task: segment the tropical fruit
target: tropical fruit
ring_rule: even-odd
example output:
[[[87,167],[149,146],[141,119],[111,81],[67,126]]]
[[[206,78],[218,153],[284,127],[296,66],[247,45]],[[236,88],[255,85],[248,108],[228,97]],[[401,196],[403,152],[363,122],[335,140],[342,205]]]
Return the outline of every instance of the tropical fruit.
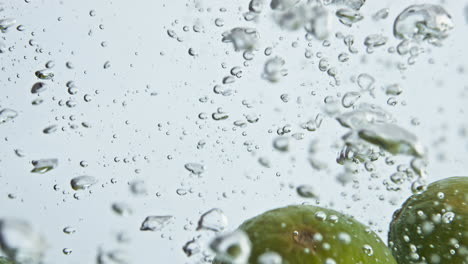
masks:
[[[396,211],[390,226],[389,239],[389,244],[394,255],[399,264],[468,264],[468,177],[452,177],[432,183],[428,187],[424,192],[412,196],[403,204],[402,208]]]
[[[248,264],[270,264],[274,263],[287,264],[397,264],[390,251],[377,235],[368,228],[352,218],[332,210],[308,205],[297,205],[271,210],[244,222],[236,232],[242,232],[248,236],[250,243]],[[214,263],[241,263],[235,258],[242,255],[234,246],[223,252],[219,252]]]

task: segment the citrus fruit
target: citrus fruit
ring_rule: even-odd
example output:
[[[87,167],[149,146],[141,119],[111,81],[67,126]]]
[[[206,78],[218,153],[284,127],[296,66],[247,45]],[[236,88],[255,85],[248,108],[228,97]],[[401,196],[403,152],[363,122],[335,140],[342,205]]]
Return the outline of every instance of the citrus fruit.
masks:
[[[397,264],[390,251],[378,236],[367,227],[350,217],[333,210],[307,205],[290,206],[269,211],[246,221],[238,228],[248,236],[251,243],[249,264],[264,264],[269,263],[292,264]],[[234,261],[226,261],[227,258],[218,256],[214,263],[237,263]]]
[[[455,264],[468,264],[468,177],[452,177],[435,182],[429,185],[426,190],[421,193],[413,195],[403,204],[402,208],[395,212],[390,226],[389,239],[389,244],[393,253],[399,264],[436,264],[440,263]]]

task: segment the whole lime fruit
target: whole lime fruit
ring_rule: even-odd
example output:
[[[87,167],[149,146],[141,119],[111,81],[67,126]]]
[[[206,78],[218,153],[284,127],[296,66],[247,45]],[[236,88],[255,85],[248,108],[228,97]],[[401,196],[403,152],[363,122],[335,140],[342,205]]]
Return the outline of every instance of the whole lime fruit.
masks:
[[[3,257],[0,257],[0,264],[13,264],[13,262],[12,262],[7,259]]]
[[[394,255],[399,264],[468,264],[468,177],[452,177],[435,182],[429,185],[426,190],[421,193],[413,195],[403,204],[402,208],[395,212],[390,226],[389,237],[389,244]]]
[[[238,229],[247,235],[251,243],[249,264],[279,263],[284,264],[397,264],[390,251],[378,236],[367,227],[350,217],[329,209],[307,205],[290,206],[269,211],[246,221]],[[229,263],[218,256],[214,263]]]

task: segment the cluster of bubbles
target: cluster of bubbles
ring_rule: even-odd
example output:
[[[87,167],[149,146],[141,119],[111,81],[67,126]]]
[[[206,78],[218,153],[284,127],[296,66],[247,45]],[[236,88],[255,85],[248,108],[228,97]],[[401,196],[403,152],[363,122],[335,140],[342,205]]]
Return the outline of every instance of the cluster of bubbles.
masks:
[[[325,53],[306,50],[305,55],[306,59],[319,58],[314,67],[331,79],[330,87],[340,86],[342,81],[337,69],[339,64],[347,62],[363,48],[368,55],[391,43],[392,37],[381,33],[367,35],[360,47],[353,36],[334,31],[337,26],[343,26],[347,29],[354,28],[367,19],[361,8],[365,5],[366,0],[251,0],[241,18],[249,26],[236,26],[224,31],[219,40],[243,60],[242,66],[227,67],[229,72],[210,88],[215,95],[230,97],[237,95],[233,84],[244,76],[246,69],[261,50],[266,57],[259,78],[269,85],[280,85],[282,80],[288,76],[288,67],[294,63],[279,55],[272,56],[275,47],[262,47],[262,32],[256,27],[266,15],[273,19],[267,22],[279,30],[303,31],[309,49],[314,41],[321,42],[324,50],[331,45],[329,39],[335,38],[344,44],[344,50],[337,55],[337,65]],[[274,150],[281,153],[290,153],[293,140],[302,141],[308,133],[313,133],[320,129],[324,120],[335,119],[347,132],[339,138],[339,147],[336,163],[343,166],[343,171],[336,176],[336,180],[343,185],[353,182],[361,170],[355,167],[360,166],[374,178],[378,178],[376,162],[383,159],[388,164],[394,164],[392,157],[397,156],[411,157],[407,163],[398,165],[395,170],[383,183],[388,191],[398,191],[404,188],[404,183],[410,183],[412,191],[416,193],[423,191],[426,183],[427,149],[414,133],[399,124],[393,115],[380,106],[366,102],[376,96],[376,79],[368,73],[361,73],[353,80],[357,85],[356,89],[337,96],[324,97],[322,110],[300,124],[298,129],[289,124],[278,124],[275,132],[273,128],[269,133],[274,134],[271,144]],[[393,37],[399,41],[398,45],[387,49],[389,53],[407,58],[407,64],[398,65],[400,71],[415,63],[417,57],[425,52],[425,48],[442,46],[454,26],[451,16],[442,6],[431,4],[409,5],[396,16],[393,25]],[[187,257],[199,256],[205,262],[211,261],[215,253],[221,261],[243,264],[247,262],[250,252],[250,241],[243,231],[227,232],[229,227],[227,215],[219,208],[213,208],[201,214],[196,225],[197,234],[180,247]],[[43,235],[26,221],[18,219],[0,219],[0,248],[2,253],[21,264],[41,264],[48,245]],[[35,97],[30,104],[37,106],[44,102],[43,95],[49,92],[55,84],[54,61],[50,60],[31,73],[34,82],[28,91]],[[78,200],[85,193],[92,194],[94,186],[107,184],[98,177],[85,174],[70,177],[68,188],[63,193],[73,192],[73,197]],[[70,79],[65,86],[69,99],[52,98],[60,105],[73,110],[81,101],[89,104],[98,93],[81,95],[76,83]],[[151,232],[162,232],[177,219],[175,215],[156,215],[147,215],[141,222],[140,231]],[[25,31],[25,25],[18,25],[16,19],[0,17],[0,57],[14,48],[9,48],[6,35],[10,30]],[[307,159],[314,170],[327,170],[334,162],[322,158],[318,140],[312,140],[308,148]],[[95,262],[100,264],[119,263],[130,263],[124,250],[99,248]],[[60,119],[68,121],[71,129],[92,127],[90,123],[84,121],[77,125],[75,115],[58,117],[41,130],[43,134],[54,134],[67,128],[58,123]],[[56,169],[62,161],[57,158],[46,157],[31,161],[31,173],[44,174]],[[231,122],[233,115],[221,106],[210,111],[197,113],[199,121]],[[250,112],[232,122],[232,130],[242,129],[262,121],[263,116]],[[387,105],[392,106],[398,104],[398,96],[405,91],[398,82],[383,86],[383,95],[388,96]],[[12,105],[4,106],[0,100],[0,126],[13,122],[22,114]],[[301,184],[292,188],[302,198],[319,201],[316,188],[310,184]],[[207,169],[203,162],[193,162],[180,164],[192,177],[202,178]],[[145,181],[136,179],[128,182],[130,192],[135,196],[148,194]],[[124,217],[134,214],[132,206],[122,202],[113,202],[111,208],[115,214]],[[257,262],[263,264],[282,264],[281,256],[272,251],[262,255]],[[373,22],[390,18],[389,9],[384,8],[371,15]],[[184,38],[171,28],[166,30],[167,37],[179,43],[184,42]],[[273,167],[270,158],[260,155],[257,162],[265,169]],[[246,140],[243,145],[253,154],[260,147]],[[124,158],[114,157],[115,162],[136,163],[137,157]],[[192,192],[191,188],[180,188],[175,191],[180,197]],[[196,48],[190,47],[187,55],[196,59],[200,55]],[[225,26],[224,20],[218,17],[213,23],[217,29]],[[292,100],[291,94],[281,94],[281,102],[286,104]],[[71,235],[78,231],[69,225],[63,229],[64,234]],[[201,151],[208,143],[201,139],[195,147]],[[243,99],[242,106],[250,111],[253,103]],[[195,24],[191,29],[196,33],[204,32],[204,28]],[[349,243],[349,235],[344,233],[338,238],[344,243]],[[105,70],[111,69],[111,61],[105,61],[100,67]],[[369,255],[373,254],[372,247],[364,246],[363,250]],[[66,62],[65,67],[72,71],[75,67],[72,62]],[[14,153],[20,158],[26,154],[19,148]],[[63,255],[73,254],[71,248],[63,248]],[[214,103],[208,98],[200,98],[200,103]],[[454,216],[444,215],[442,221],[449,221]],[[167,124],[160,123],[157,130],[162,131]],[[80,161],[80,167],[87,167],[87,161]],[[28,45],[39,46],[32,38]],[[96,17],[96,12],[91,9],[89,16]],[[211,240],[208,247],[200,241]],[[326,264],[336,263],[333,259],[327,259]],[[157,96],[148,85],[146,90]],[[122,234],[119,239],[126,242],[126,237]],[[61,190],[61,186],[55,185],[54,190]],[[113,184],[118,180],[113,178],[109,181]],[[102,42],[101,46],[106,47],[108,42]],[[187,25],[183,31],[191,30]],[[297,98],[298,105],[303,99]],[[299,44],[294,41],[293,48]],[[0,16],[3,9],[0,4]]]

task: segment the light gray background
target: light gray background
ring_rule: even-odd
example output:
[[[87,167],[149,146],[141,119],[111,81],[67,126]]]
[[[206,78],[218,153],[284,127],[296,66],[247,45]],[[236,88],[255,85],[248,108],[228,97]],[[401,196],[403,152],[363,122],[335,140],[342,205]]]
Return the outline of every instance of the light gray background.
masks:
[[[244,220],[271,208],[309,201],[296,195],[294,185],[311,184],[320,198],[320,204],[352,215],[373,228],[384,240],[392,213],[410,193],[409,183],[404,183],[402,192],[387,192],[382,183],[397,168],[378,161],[379,179],[371,179],[366,171],[358,174],[359,188],[340,185],[334,177],[344,169],[335,160],[339,149],[332,147],[346,131],[332,117],[326,117],[317,132],[303,131],[298,125],[323,111],[323,97],[360,89],[351,79],[363,72],[376,77],[377,98],[364,97],[360,100],[381,105],[397,117],[399,124],[416,134],[429,151],[428,180],[432,181],[453,175],[466,175],[468,142],[459,132],[467,125],[466,31],[465,1],[446,1],[442,4],[453,17],[455,28],[441,48],[423,46],[429,50],[405,71],[399,71],[395,65],[407,59],[387,52],[387,48],[399,44],[392,34],[393,19],[407,6],[417,3],[441,3],[440,1],[368,0],[362,9],[365,19],[351,28],[339,24],[335,18],[333,30],[354,35],[359,53],[343,64],[337,60],[338,53],[347,51],[346,45],[331,35],[331,47],[323,47],[320,41],[312,41],[311,51],[323,53],[337,69],[342,83],[339,87],[330,87],[330,77],[318,70],[318,58],[306,59],[304,55],[307,44],[304,31],[283,31],[274,23],[268,7],[257,24],[241,19],[249,1],[122,1],[101,1],[7,0],[0,17],[13,17],[27,29],[22,32],[12,29],[1,36],[3,42],[13,50],[0,55],[0,107],[19,111],[16,120],[0,125],[0,217],[26,219],[46,236],[49,247],[45,263],[94,263],[98,247],[109,249],[124,248],[134,263],[195,263],[203,257],[201,253],[188,259],[181,249],[185,242],[202,234],[201,245],[214,236],[213,232],[196,232],[196,224],[201,214],[212,208],[222,208],[229,220],[229,230],[233,230]],[[232,45],[220,42],[222,32],[238,26],[256,27],[261,35],[259,50],[248,67],[243,67],[243,76],[228,87],[237,92],[231,96],[225,97],[213,93],[213,85],[219,84],[233,66],[243,66],[242,54],[234,51]],[[269,46],[274,47],[272,56],[284,57],[289,74],[278,83],[271,84],[260,77],[266,60],[263,50]],[[34,71],[42,69],[48,60],[55,61],[54,80],[40,96],[45,102],[37,107],[30,104],[37,96],[29,92],[36,80]],[[285,155],[272,149],[276,129],[289,123],[295,132],[306,132],[304,140],[291,139],[291,151]],[[147,215],[174,215],[176,220],[160,232],[139,232],[139,226]],[[312,139],[320,140],[320,160],[328,162],[329,170],[315,171],[307,161],[307,152]],[[99,183],[91,188],[92,194],[86,191],[74,192],[69,185],[70,179],[81,174],[98,177]],[[30,173],[32,159],[59,158],[59,167],[43,175]],[[389,36],[389,42],[370,55],[365,54],[364,37],[375,32]],[[399,82],[404,89],[397,106],[388,106],[381,86]],[[132,206],[134,213],[127,218],[112,213],[111,203],[124,201]],[[219,106],[229,113],[229,120],[198,119],[198,113],[205,112],[210,116]],[[183,168],[188,161],[204,164],[207,170],[198,179]],[[235,129],[232,123],[254,112],[261,118],[258,123]],[[147,189],[147,195],[132,195],[128,182],[143,180]],[[390,8],[390,16],[376,23],[370,18],[380,8]],[[115,237],[120,230],[126,232],[132,240],[127,244],[117,244]],[[80,92],[73,96],[67,94],[66,81],[76,82]],[[66,101],[72,97],[79,103],[73,108],[58,105],[60,100]],[[48,135],[41,133],[44,128],[55,123],[60,130]],[[269,157],[271,168],[261,167],[257,161],[259,157]],[[77,228],[76,234],[66,235],[61,231],[66,225]],[[173,29],[184,42],[167,37],[167,29]],[[191,191],[185,197],[175,194],[178,187]],[[396,157],[397,164],[408,164],[410,157]],[[279,99],[282,93],[289,94],[291,101],[285,104]],[[196,148],[198,140],[206,140],[206,147],[200,150]],[[14,154],[15,149],[22,149],[26,155],[23,159]],[[214,26],[216,17],[224,20],[224,27]],[[130,159],[130,163],[114,162],[114,157]],[[205,30],[196,34],[191,27],[196,24]],[[420,126],[412,126],[410,120],[415,117],[420,120]],[[73,249],[72,254],[67,256],[62,253],[64,247]],[[198,57],[189,56],[188,48],[196,49]],[[84,94],[92,94],[92,102],[83,101]],[[93,127],[84,129],[80,122],[89,122]],[[102,68],[106,60],[111,62],[110,69]],[[66,61],[72,62],[74,69],[65,68]],[[252,153],[247,151],[246,141],[251,142]],[[244,99],[254,107],[248,108],[241,103]],[[84,168],[78,164],[84,160],[90,165]],[[183,32],[183,26],[190,26],[190,32]],[[198,102],[206,95],[208,103]],[[78,129],[71,129],[70,124],[78,124]],[[53,189],[55,184],[61,187],[60,192]],[[298,41],[298,47],[292,47],[292,41]],[[14,194],[17,198],[9,199],[7,194]],[[32,38],[38,46],[29,45]],[[94,9],[96,16],[88,15]],[[108,46],[100,47],[103,40]],[[70,114],[77,118],[69,121]]]

